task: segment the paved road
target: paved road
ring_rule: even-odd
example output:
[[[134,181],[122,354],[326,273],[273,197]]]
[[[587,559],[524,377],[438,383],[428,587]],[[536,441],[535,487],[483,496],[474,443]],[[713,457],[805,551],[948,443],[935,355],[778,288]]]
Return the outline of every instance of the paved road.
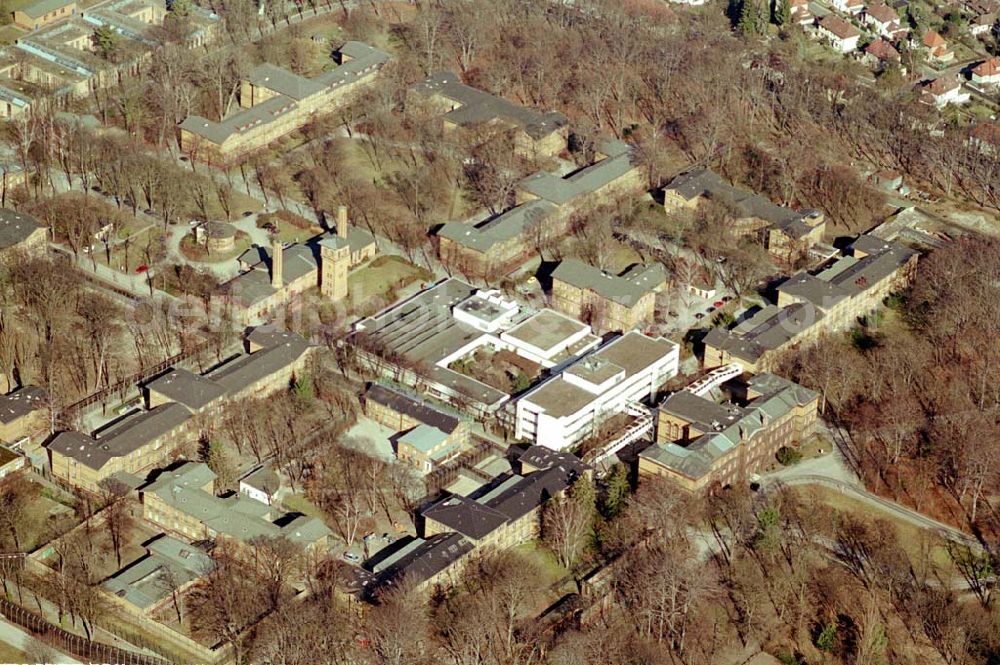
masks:
[[[921,529],[933,531],[944,538],[978,548],[979,542],[971,535],[890,500],[869,492],[847,463],[839,447],[835,445],[830,454],[802,462],[761,477],[761,487],[766,490],[782,486],[817,485],[835,489],[872,507],[885,511],[900,520]],[[827,434],[843,436],[844,432],[835,432],[824,424],[823,428]],[[831,440],[836,440],[835,436],[827,436]]]
[[[0,641],[30,655],[43,652],[53,659],[51,662],[62,664],[80,665],[78,660],[59,651],[47,644],[41,643],[43,647],[38,647],[39,641],[16,625],[0,618]]]

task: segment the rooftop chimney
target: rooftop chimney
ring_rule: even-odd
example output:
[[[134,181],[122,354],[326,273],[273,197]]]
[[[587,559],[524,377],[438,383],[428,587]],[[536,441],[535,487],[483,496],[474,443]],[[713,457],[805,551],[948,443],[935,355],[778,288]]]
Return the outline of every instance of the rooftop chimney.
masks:
[[[337,233],[339,237],[346,238],[348,230],[348,218],[347,214],[348,210],[346,205],[339,205],[337,213]]]
[[[273,236],[271,244],[271,284],[274,289],[281,289],[283,286],[283,248],[281,243],[277,236]]]

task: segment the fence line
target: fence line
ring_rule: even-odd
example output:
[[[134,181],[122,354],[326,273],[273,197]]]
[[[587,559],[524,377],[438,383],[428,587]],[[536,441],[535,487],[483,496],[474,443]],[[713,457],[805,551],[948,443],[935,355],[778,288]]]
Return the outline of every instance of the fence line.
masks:
[[[13,603],[4,598],[0,598],[0,615],[26,629],[43,641],[80,658],[86,662],[103,663],[114,663],[122,665],[171,665],[170,661],[117,648],[113,646],[89,640],[84,637],[70,633],[50,623],[40,616]]]

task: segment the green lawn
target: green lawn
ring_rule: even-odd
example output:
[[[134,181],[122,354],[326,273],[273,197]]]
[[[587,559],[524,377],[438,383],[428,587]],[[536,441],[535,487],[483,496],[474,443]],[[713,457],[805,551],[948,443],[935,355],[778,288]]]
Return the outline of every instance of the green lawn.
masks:
[[[392,255],[378,257],[369,264],[351,273],[348,278],[349,296],[352,308],[359,308],[377,298],[393,303],[398,297],[398,291],[416,282],[429,282],[433,276],[425,269],[414,265],[399,256]]]
[[[323,511],[310,502],[303,494],[289,494],[283,499],[282,503],[285,509],[289,512],[297,512],[309,516],[315,517],[322,520],[324,517]]]

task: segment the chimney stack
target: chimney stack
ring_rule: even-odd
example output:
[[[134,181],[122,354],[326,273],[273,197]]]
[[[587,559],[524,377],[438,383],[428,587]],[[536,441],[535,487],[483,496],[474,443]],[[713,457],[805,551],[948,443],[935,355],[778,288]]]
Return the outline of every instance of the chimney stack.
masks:
[[[348,218],[347,214],[348,210],[346,205],[339,205],[337,213],[337,235],[342,238],[346,239],[348,231]]]
[[[274,289],[281,289],[283,286],[283,249],[282,244],[276,235],[272,238],[271,245],[271,284]]]

